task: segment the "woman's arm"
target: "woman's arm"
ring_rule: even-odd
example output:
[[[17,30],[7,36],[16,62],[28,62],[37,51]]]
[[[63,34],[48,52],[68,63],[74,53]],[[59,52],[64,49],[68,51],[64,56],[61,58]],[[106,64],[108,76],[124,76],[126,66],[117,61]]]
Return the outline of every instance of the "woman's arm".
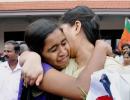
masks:
[[[106,55],[110,55],[112,52],[111,47],[109,45],[102,41],[98,41],[96,42],[96,46],[95,48],[92,56],[89,62],[88,66],[85,67],[85,68],[80,74],[78,78],[71,77],[64,74],[54,69],[49,70],[44,76],[44,77],[43,81],[40,86],[41,89],[52,93],[55,94],[70,98],[75,100],[78,99],[82,99],[82,93],[80,89],[79,90],[79,86],[81,88],[87,93],[89,89],[91,77],[91,74],[95,71],[102,69],[103,69],[104,63],[105,63]]]
[[[22,53],[19,58],[19,63],[22,67],[23,71],[22,69],[22,78],[27,80],[23,80],[29,83],[30,85],[34,85],[33,84],[39,85],[43,78],[44,72],[42,68],[41,62],[41,58],[37,53],[28,51],[26,51]]]

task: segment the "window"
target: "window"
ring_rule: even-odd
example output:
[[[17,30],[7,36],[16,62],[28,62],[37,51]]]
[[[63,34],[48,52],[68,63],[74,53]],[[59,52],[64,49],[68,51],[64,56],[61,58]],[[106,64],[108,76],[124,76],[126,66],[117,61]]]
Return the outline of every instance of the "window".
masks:
[[[14,31],[16,32],[12,31],[10,32],[4,32],[4,41],[12,40],[19,41],[23,41],[24,39],[24,31]]]

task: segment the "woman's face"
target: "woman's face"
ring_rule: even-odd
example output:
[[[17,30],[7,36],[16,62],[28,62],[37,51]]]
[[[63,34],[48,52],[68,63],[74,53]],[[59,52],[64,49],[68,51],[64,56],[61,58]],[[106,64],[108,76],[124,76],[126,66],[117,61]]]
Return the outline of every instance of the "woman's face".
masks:
[[[74,38],[74,31],[75,33],[74,27],[69,25],[70,24],[62,24],[60,27],[62,30],[65,36],[70,44],[70,46],[73,46],[73,43],[72,45]]]
[[[58,29],[57,29],[52,32],[54,33],[52,33],[47,37],[45,41],[45,45],[43,49],[42,54],[44,58],[44,60],[48,63],[52,65],[57,69],[62,69],[66,67],[69,62],[70,54],[70,48],[68,42],[65,37],[63,33]]]
[[[63,33],[67,39],[69,43],[70,47],[70,51],[71,57],[75,57],[76,53],[75,55],[76,52],[74,51],[78,50],[74,47],[77,45],[76,42],[77,36],[76,38],[77,29],[76,31],[76,26],[75,25],[71,26],[70,24],[63,24],[59,26],[61,27],[60,28],[63,32]]]

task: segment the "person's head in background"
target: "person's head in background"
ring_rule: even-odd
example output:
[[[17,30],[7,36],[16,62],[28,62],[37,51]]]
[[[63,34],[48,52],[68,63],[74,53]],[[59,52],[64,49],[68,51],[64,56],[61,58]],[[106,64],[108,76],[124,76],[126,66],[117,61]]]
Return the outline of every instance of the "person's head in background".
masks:
[[[22,41],[19,43],[20,49],[20,53],[21,55],[24,51],[28,51],[29,49],[26,43],[24,42],[26,41]]]
[[[124,62],[123,61],[124,65],[130,65],[130,44],[128,43],[124,43],[121,48]]]
[[[75,57],[76,54],[79,47],[77,46],[80,45],[84,46],[84,44],[80,44],[80,41],[83,41],[85,38],[87,45],[88,43],[88,48],[95,45],[96,40],[99,39],[99,27],[98,23],[99,19],[94,13],[91,9],[85,6],[78,6],[76,7],[71,9],[66,12],[60,19],[59,23],[61,31],[65,34],[66,37],[69,42],[71,49],[71,57]]]
[[[3,52],[4,51],[0,50],[0,62],[4,62],[5,61],[4,57]]]
[[[4,55],[6,58],[8,62],[15,61],[19,60],[18,59],[19,54],[20,50],[19,44],[15,41],[13,40],[8,40],[10,41],[6,41],[4,44]]]
[[[126,52],[130,51],[130,44],[129,43],[125,43],[121,46],[121,50],[122,54],[126,53]]]
[[[55,68],[59,69],[59,70],[64,68],[69,63],[70,53],[70,48],[66,39],[64,35],[59,29],[56,22],[57,21],[44,19],[40,19],[35,21],[27,27],[27,29],[25,33],[25,41],[27,44],[30,50],[31,50],[38,53],[41,57],[43,61],[44,63],[44,61],[49,64],[54,66]]]

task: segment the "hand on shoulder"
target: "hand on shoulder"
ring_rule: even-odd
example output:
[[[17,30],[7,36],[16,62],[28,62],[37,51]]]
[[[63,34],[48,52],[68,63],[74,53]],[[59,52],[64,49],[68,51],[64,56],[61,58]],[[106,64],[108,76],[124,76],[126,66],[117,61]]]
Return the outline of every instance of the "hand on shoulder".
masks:
[[[103,40],[97,40],[95,44],[95,49],[101,50],[105,52],[107,56],[112,56],[113,55],[112,50],[112,48],[110,44]]]
[[[42,80],[44,72],[42,66],[41,62],[41,58],[40,55],[34,52],[28,51],[25,52],[20,55],[19,61],[22,67],[22,77],[24,80],[25,81],[29,84],[32,85],[34,84],[39,85]]]

